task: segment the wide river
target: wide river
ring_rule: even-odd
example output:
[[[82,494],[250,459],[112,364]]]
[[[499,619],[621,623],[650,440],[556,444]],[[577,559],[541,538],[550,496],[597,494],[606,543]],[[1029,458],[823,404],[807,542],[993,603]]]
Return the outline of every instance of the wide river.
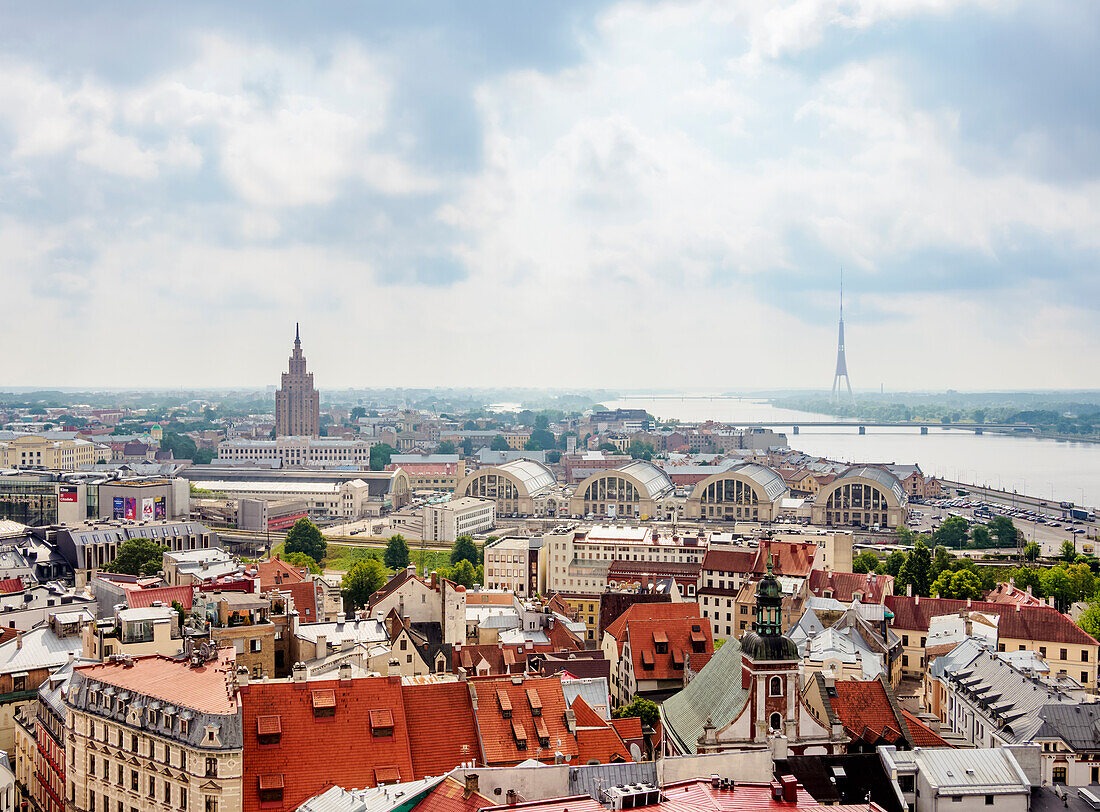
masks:
[[[777,408],[768,401],[719,396],[687,395],[683,396],[632,396],[604,403],[610,408],[643,408],[656,417],[692,422],[710,419],[729,423],[790,421],[788,427],[773,429],[786,433],[789,445],[810,454],[848,462],[918,463],[926,474],[1089,506],[1100,506],[1100,444],[1079,443],[995,434],[976,435],[969,431],[944,429],[929,425],[929,435],[921,435],[918,428],[868,427],[866,435],[859,435],[857,426],[803,428],[794,436],[790,425],[816,421],[836,421],[835,417]]]

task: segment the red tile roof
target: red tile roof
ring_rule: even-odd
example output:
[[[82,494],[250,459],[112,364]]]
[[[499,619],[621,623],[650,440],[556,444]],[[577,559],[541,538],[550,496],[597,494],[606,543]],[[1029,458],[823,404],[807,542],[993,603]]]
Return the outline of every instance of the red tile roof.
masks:
[[[593,761],[604,763],[627,761],[632,760],[628,750],[617,730],[595,712],[582,697],[577,696],[570,706],[574,712],[577,731],[576,735],[578,744],[578,763],[586,764]]]
[[[775,574],[790,577],[807,577],[811,570],[817,550],[816,542],[771,541],[766,547],[750,548],[712,548],[707,551],[702,566],[703,570],[730,572],[746,574],[750,573],[763,574],[766,570],[767,564],[766,551],[770,550]]]
[[[260,812],[259,784],[261,775],[283,775],[284,784],[283,802],[277,809],[292,810],[333,784],[348,787],[369,787],[388,780],[406,781],[415,779],[400,678],[377,678],[296,682],[254,682],[241,691],[244,738],[243,812]],[[282,732],[278,744],[259,745],[258,718],[278,715]],[[390,736],[372,736],[369,720],[372,711],[387,710],[395,722]],[[335,715],[316,717],[314,698],[318,694],[332,697]]]
[[[927,631],[931,617],[942,615],[955,614],[961,611],[975,611],[999,616],[998,633],[1000,638],[1076,644],[1088,646],[1098,645],[1097,641],[1077,626],[1065,615],[1050,607],[1016,607],[994,602],[935,598],[920,598],[901,596],[887,596],[885,605],[894,615],[891,625],[897,629]]]
[[[637,740],[641,740],[643,735],[640,717],[624,717],[626,718],[611,719],[610,723],[616,730],[624,741]]]
[[[837,680],[834,684],[836,696],[829,697],[833,711],[840,720],[846,733],[854,740],[861,739],[870,744],[897,744],[903,737],[902,725],[899,721],[882,682],[877,680]]]
[[[1029,592],[1006,582],[1001,582],[986,594],[985,601],[1013,605],[1018,604],[1022,606],[1044,606],[1044,601]]]
[[[579,694],[574,700],[570,706],[574,710],[576,724],[578,728],[587,727],[606,727],[608,724]]]
[[[795,804],[773,799],[771,784],[738,782],[733,790],[713,789],[707,779],[693,779],[662,786],[663,802],[645,807],[648,812],[868,812],[869,808],[875,812],[881,812],[882,806],[865,804],[859,805],[824,806],[815,801],[807,791],[798,786]],[[490,812],[502,811],[533,812],[606,812],[606,806],[587,796],[567,797],[492,808]]]
[[[894,576],[873,574],[846,573],[830,571],[814,570],[810,573],[809,590],[815,597],[826,597],[825,592],[831,592],[830,597],[845,603],[851,603],[856,592],[861,593],[861,603],[882,603],[886,596],[893,594]]]
[[[645,603],[633,604],[603,630],[620,642],[620,654],[621,644],[625,639],[626,625],[633,620],[670,620],[682,618],[697,618],[701,616],[698,603]]]
[[[941,747],[950,746],[946,741],[914,715],[903,709],[902,714],[908,727],[912,744],[916,747]]]
[[[17,578],[0,580],[0,593],[5,594],[10,594],[23,591],[25,589],[21,579]]]
[[[13,639],[23,632],[19,629],[7,627],[0,628],[0,644],[4,643],[11,639]]]
[[[177,602],[187,611],[191,610],[193,603],[194,590],[192,586],[178,586],[174,587],[161,587],[126,591],[126,597],[129,608],[145,608],[150,606],[155,602],[160,602],[166,606],[171,606],[173,602]]]
[[[525,678],[516,683],[511,678],[476,681],[472,682],[478,701],[476,716],[485,753],[485,761],[490,766],[514,765],[528,759],[552,762],[559,750],[570,763],[578,754],[577,742],[565,725],[566,704],[559,677],[543,678]],[[532,687],[537,691],[543,707],[539,717],[533,716],[525,692]],[[498,690],[503,690],[511,705],[510,718],[506,718],[497,697]],[[520,749],[516,735],[522,735],[524,747]],[[539,732],[544,733],[542,745],[539,740]]]
[[[467,791],[465,786],[453,777],[448,776],[434,788],[415,806],[416,812],[475,812],[488,807],[494,806],[496,802],[477,792]]]
[[[219,650],[219,659],[193,669],[188,661],[156,655],[133,657],[127,662],[110,662],[76,667],[76,671],[88,678],[197,711],[217,715],[235,714],[238,706],[237,697],[232,688],[235,665],[235,651],[231,648]]]
[[[276,588],[290,593],[294,608],[299,614],[299,622],[306,623],[315,622],[321,619],[318,609],[319,602],[323,607],[323,598],[322,587],[319,580],[307,580]]]
[[[478,738],[478,733],[468,684],[460,682],[404,686],[402,690],[414,774],[418,777],[444,774],[462,762],[482,759]]]
[[[266,591],[276,587],[304,581],[310,576],[307,568],[296,567],[277,557],[268,561],[259,561],[252,565],[257,568],[260,582],[260,591]]]
[[[727,549],[711,547],[706,553],[702,563],[702,570],[742,573],[752,572],[757,553],[753,548],[737,548]]]
[[[689,617],[654,621],[630,621],[627,628],[627,637],[630,647],[634,677],[638,681],[647,679],[668,680],[683,680],[686,660],[693,652],[692,636],[701,637],[702,654],[713,654],[713,643],[711,635],[711,624],[699,617]],[[664,654],[657,651],[657,641],[666,637]]]

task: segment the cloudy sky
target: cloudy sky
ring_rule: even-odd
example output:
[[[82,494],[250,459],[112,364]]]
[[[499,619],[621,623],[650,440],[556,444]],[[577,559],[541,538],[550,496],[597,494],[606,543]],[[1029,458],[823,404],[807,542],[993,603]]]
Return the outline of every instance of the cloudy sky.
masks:
[[[660,2],[265,3],[7,3],[0,28],[0,288],[6,343],[0,385],[258,385],[277,382],[298,320],[319,386],[533,385],[716,390],[778,386],[829,387],[834,367],[838,277],[844,268],[849,368],[857,389],[1100,387],[1100,4],[990,0],[815,0]]]

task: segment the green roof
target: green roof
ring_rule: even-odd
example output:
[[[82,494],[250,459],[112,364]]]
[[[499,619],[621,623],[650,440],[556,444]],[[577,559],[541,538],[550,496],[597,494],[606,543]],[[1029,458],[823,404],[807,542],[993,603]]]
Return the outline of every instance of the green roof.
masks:
[[[729,638],[719,649],[694,679],[682,690],[665,701],[660,708],[665,734],[673,737],[682,753],[694,754],[708,716],[717,730],[723,729],[740,714],[748,699],[748,691],[742,688],[741,642]]]

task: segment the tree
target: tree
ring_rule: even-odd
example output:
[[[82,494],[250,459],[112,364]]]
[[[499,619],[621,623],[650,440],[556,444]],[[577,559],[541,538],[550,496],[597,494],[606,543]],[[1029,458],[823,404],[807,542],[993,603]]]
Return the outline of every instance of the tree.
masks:
[[[931,587],[931,593],[943,598],[966,599],[979,599],[983,594],[981,578],[975,573],[967,569],[962,569],[956,572],[944,569]]]
[[[473,438],[467,437],[462,442],[460,447],[461,447],[463,455],[467,457],[472,456],[474,452],[473,444]]]
[[[852,570],[855,573],[865,574],[876,570],[879,565],[879,561],[878,556],[872,551],[869,550],[862,552],[853,559]]]
[[[1043,597],[1045,593],[1042,586],[1042,581],[1040,570],[1032,567],[1019,567],[1014,570],[1012,574],[1012,578],[1016,587],[1020,589],[1026,590],[1030,587],[1033,594],[1037,597]]]
[[[605,442],[598,445],[598,450],[605,452],[614,453],[619,452],[616,446],[609,442]]]
[[[932,555],[922,537],[918,538],[899,571],[897,582],[902,590],[911,585],[914,594],[928,597],[931,584],[931,573]]]
[[[988,522],[988,528],[990,533],[996,541],[996,547],[999,549],[1011,549],[1017,547],[1019,534],[1017,529],[1011,519],[1005,516],[998,515]]]
[[[469,561],[471,567],[476,567],[480,562],[480,557],[479,552],[472,538],[468,535],[460,535],[456,540],[451,550],[450,559],[452,566],[457,565],[459,561],[464,560]]]
[[[640,696],[635,696],[629,704],[618,708],[613,711],[613,718],[623,718],[638,717],[644,727],[654,728],[659,720],[659,708],[655,702]]]
[[[525,449],[534,451],[552,449],[556,446],[556,439],[553,433],[546,429],[535,428],[531,433],[530,437],[525,445]]]
[[[1066,611],[1075,598],[1067,571],[1064,567],[1055,567],[1044,572],[1042,576],[1043,589],[1046,595],[1053,598],[1057,609],[1062,612]]]
[[[628,452],[633,459],[651,460],[655,454],[655,447],[650,443],[636,439],[631,442]]]
[[[467,588],[471,588],[476,581],[477,577],[477,572],[473,565],[466,559],[461,559],[452,569],[450,576],[451,580]]]
[[[1027,543],[1024,548],[1024,558],[1026,561],[1033,562],[1039,558],[1041,553],[1041,546],[1036,542],[1032,541]]]
[[[163,554],[166,549],[149,538],[135,538],[123,542],[119,547],[115,559],[104,568],[107,572],[139,576],[152,576],[162,569]]]
[[[371,446],[370,453],[370,470],[375,471],[381,471],[390,463],[392,455],[396,453],[396,449],[386,443],[382,443]]]
[[[406,541],[401,534],[392,535],[387,543],[384,555],[384,562],[386,567],[393,570],[401,570],[408,566],[410,559],[410,553],[408,545]]]
[[[506,451],[510,449],[510,447],[502,435],[496,435],[491,442],[490,449],[494,451]]]
[[[967,536],[968,526],[964,518],[957,516],[952,516],[945,520],[941,526],[933,533],[933,540],[935,544],[955,549],[961,549],[965,544]]]
[[[1081,629],[1095,638],[1100,639],[1100,602],[1093,601],[1078,619],[1077,624]]]
[[[973,527],[971,531],[971,546],[976,549],[988,549],[991,545],[991,535],[987,527],[979,524]]]
[[[1073,542],[1069,540],[1066,540],[1062,543],[1058,557],[1067,563],[1071,563],[1075,561],[1077,557],[1076,547]]]
[[[288,533],[284,548],[287,553],[303,553],[319,564],[327,555],[327,544],[318,527],[306,516],[298,519]]]
[[[555,464],[560,462],[562,454],[562,452],[558,450],[551,450],[546,452],[546,461],[551,464]]]
[[[295,567],[303,568],[307,568],[311,574],[321,574],[322,570],[318,563],[310,556],[301,552],[293,552],[282,554],[282,560]]]
[[[933,557],[930,575],[931,580],[935,581],[943,571],[953,571],[953,558],[945,547],[940,546],[935,549],[935,553]]]
[[[444,440],[439,443],[436,449],[436,454],[456,454],[456,446],[451,440]]]
[[[352,409],[350,417],[351,422],[355,423],[361,418],[366,417],[366,409],[361,406],[357,406]]]
[[[1067,573],[1070,591],[1074,601],[1088,600],[1092,599],[1096,590],[1096,578],[1088,564],[1084,563],[1076,563],[1068,568]]]
[[[342,593],[348,608],[357,609],[366,606],[369,601],[371,595],[384,585],[386,581],[386,572],[381,562],[374,558],[355,562],[342,578]]]
[[[895,550],[888,555],[883,563],[882,568],[885,574],[898,578],[900,570],[906,559],[906,555],[903,551]]]

